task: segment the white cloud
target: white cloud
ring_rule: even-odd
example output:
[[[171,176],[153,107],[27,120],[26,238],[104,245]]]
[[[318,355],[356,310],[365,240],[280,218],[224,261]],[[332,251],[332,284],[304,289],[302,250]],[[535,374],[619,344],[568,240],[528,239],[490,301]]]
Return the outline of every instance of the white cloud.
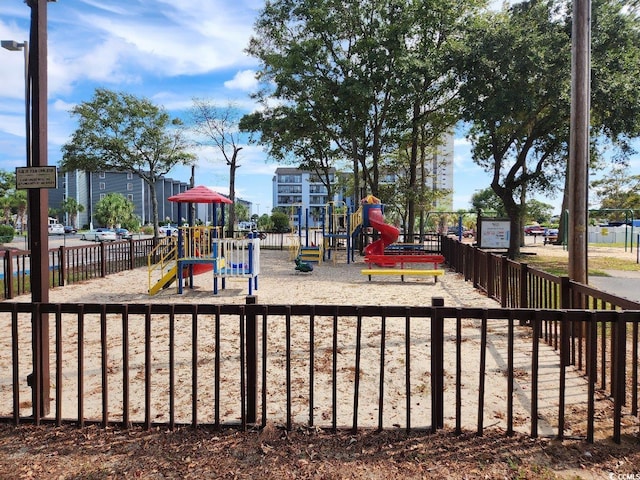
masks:
[[[224,82],[224,86],[229,89],[237,89],[250,92],[255,91],[258,85],[258,82],[255,76],[255,70],[243,70],[238,72],[237,72],[233,79],[229,81]]]

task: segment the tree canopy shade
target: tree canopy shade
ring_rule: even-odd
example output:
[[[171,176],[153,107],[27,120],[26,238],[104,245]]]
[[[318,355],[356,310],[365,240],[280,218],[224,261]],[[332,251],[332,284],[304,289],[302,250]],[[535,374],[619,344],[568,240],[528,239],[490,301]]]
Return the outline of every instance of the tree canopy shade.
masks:
[[[107,171],[111,170],[131,172],[140,177],[149,187],[152,204],[154,234],[158,237],[158,203],[156,193],[156,182],[178,164],[190,164],[196,158],[186,150],[190,147],[179,120],[173,119],[161,108],[144,98],[138,98],[130,94],[102,89],[97,89],[92,99],[73,108],[71,114],[78,119],[78,127],[69,141],[62,147],[63,157],[60,166],[61,170]]]
[[[306,169],[326,172],[332,167],[340,168],[350,164],[353,170],[353,194],[356,201],[367,192],[387,201],[381,196],[380,181],[387,173],[382,162],[384,157],[401,149],[409,149],[409,182],[412,195],[407,195],[409,224],[412,230],[417,188],[417,171],[424,142],[432,142],[455,123],[455,93],[457,84],[450,65],[452,47],[459,41],[460,27],[484,0],[428,0],[405,2],[381,0],[273,0],[267,2],[256,23],[255,32],[247,51],[262,62],[257,76],[265,87],[257,96],[263,103],[260,113],[247,117],[240,124],[244,130],[261,132],[261,142],[268,146],[270,155],[280,161],[294,161]]]
[[[461,88],[462,118],[471,125],[469,133],[474,161],[492,175],[491,187],[501,200],[512,223],[509,254],[513,256],[519,253],[527,193],[534,191],[550,194],[560,189],[566,173],[570,118],[571,8],[563,2],[544,0],[519,3],[498,13],[492,12],[479,16],[468,24],[466,40],[457,63]],[[593,12],[591,125],[594,149],[599,139],[608,138],[624,152],[629,152],[627,138],[638,136],[640,121],[640,40],[637,16],[624,8],[625,2],[614,0],[593,0]]]

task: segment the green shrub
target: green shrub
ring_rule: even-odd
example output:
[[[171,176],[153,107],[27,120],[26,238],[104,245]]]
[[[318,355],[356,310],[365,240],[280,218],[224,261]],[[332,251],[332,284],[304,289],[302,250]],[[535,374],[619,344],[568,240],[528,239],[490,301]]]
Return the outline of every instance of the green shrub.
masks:
[[[13,226],[9,225],[0,225],[0,243],[8,243],[12,241],[14,237],[15,233],[15,230]]]

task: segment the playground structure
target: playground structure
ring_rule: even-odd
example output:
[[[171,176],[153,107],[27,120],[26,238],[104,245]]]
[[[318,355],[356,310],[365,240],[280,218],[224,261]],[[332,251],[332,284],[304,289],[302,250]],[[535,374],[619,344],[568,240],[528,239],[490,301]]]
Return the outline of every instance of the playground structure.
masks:
[[[433,276],[435,281],[445,272],[438,267],[445,260],[439,255],[426,255],[422,245],[396,243],[400,233],[398,228],[386,222],[384,216],[384,205],[374,195],[369,195],[362,200],[357,211],[350,213],[345,202],[328,202],[325,206],[322,219],[322,241],[311,242],[309,237],[310,233],[307,210],[305,223],[303,221],[301,205],[292,206],[289,217],[292,233],[290,237],[290,260],[295,261],[296,265],[316,263],[333,259],[335,264],[337,250],[346,249],[347,263],[354,261],[356,238],[364,230],[370,232],[377,231],[381,235],[363,249],[369,268],[361,270],[371,281],[372,276],[387,275],[400,275],[403,282],[405,276]],[[430,264],[430,268],[405,268],[405,265]],[[302,231],[306,224],[305,236]]]
[[[290,230],[289,243],[290,260],[300,261],[307,264],[311,262],[320,264],[323,261],[324,255],[322,244],[317,244],[309,239],[309,213],[306,209],[305,220],[305,242],[302,241],[302,231],[303,227],[302,216],[302,205],[296,204],[290,206],[289,217]]]
[[[326,259],[336,261],[338,250],[344,248],[347,253],[347,263],[349,263],[349,258],[353,243],[353,238],[351,235],[349,209],[345,202],[342,201],[338,202],[329,202],[325,205],[323,227],[322,233],[323,239],[323,247]]]
[[[369,264],[369,269],[362,269],[360,274],[367,275],[371,282],[372,276],[385,275],[400,275],[403,283],[405,276],[433,276],[436,283],[438,276],[444,275],[444,271],[437,267],[445,261],[441,255],[425,255],[417,253],[413,248],[406,254],[407,250],[403,248],[408,245],[395,245],[400,248],[394,248],[392,253],[387,253],[387,248],[393,246],[399,237],[399,229],[392,225],[386,223],[383,214],[383,206],[375,196],[369,195],[362,202],[362,226],[372,228],[380,232],[380,238],[372,242],[364,248],[365,262]],[[434,268],[424,269],[405,268],[405,264],[431,264]],[[374,265],[383,268],[373,268]]]
[[[250,296],[254,288],[258,289],[258,276],[260,272],[260,238],[232,239],[223,237],[223,227],[218,227],[218,206],[225,203],[232,203],[229,199],[205,187],[195,187],[195,188],[169,198],[170,201],[178,202],[178,215],[181,219],[181,203],[214,203],[213,216],[213,226],[193,226],[193,219],[189,218],[190,226],[179,227],[177,238],[171,237],[163,238],[148,257],[149,285],[149,294],[153,295],[170,286],[175,282],[177,286],[177,293],[182,295],[185,278],[189,280],[189,287],[193,288],[195,275],[211,273],[213,277],[213,293],[217,295],[220,281],[222,290],[226,287],[225,280],[231,277],[248,278],[248,290]],[[224,225],[224,209],[220,207],[221,224]],[[190,218],[192,209],[188,209]]]

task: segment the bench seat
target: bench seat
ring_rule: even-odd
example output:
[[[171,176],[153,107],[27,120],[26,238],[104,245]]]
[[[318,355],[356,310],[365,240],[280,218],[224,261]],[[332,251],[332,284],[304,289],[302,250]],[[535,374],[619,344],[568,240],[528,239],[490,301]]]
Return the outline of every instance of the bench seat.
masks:
[[[436,283],[437,281],[437,277],[443,275],[446,271],[438,269],[431,269],[427,270],[417,269],[369,269],[362,269],[361,274],[369,276],[369,281],[371,281],[371,277],[375,275],[382,275],[386,276],[391,275],[400,275],[403,282],[405,276],[433,276]]]

